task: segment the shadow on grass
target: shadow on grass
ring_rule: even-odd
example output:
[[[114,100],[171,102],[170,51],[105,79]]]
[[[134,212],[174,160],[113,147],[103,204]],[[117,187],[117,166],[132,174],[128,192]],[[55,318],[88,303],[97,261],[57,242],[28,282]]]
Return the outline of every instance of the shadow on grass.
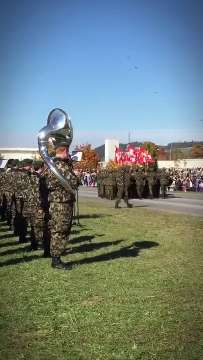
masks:
[[[3,243],[3,241],[0,245],[0,248],[10,246],[8,247],[12,246],[16,246],[19,245],[19,242],[13,242],[15,241],[9,242],[11,241],[7,242]]]
[[[30,247],[28,246],[24,247],[20,247],[16,249],[17,248],[8,249],[4,251],[0,252],[0,256],[12,255],[14,254],[23,253],[27,251]],[[20,245],[18,244],[20,243],[16,244],[16,245]]]
[[[0,262],[0,267],[8,266],[12,265],[16,265],[20,264],[29,263],[29,262],[42,259],[44,257],[41,255],[33,255],[31,256],[26,256],[22,258],[15,258],[7,260],[3,262]]]
[[[12,233],[9,234],[1,235],[0,236],[0,240],[5,239],[11,238],[16,236]]]
[[[85,236],[80,236],[70,240],[68,243],[69,244],[75,244],[88,241],[89,242],[91,242],[92,238],[93,240],[95,236],[93,236],[87,235],[83,235]],[[99,234],[95,235],[98,237],[104,236],[104,234],[100,234],[98,235]]]
[[[99,249],[102,248],[114,245],[116,245],[122,242],[124,240],[115,240],[117,241],[108,242],[92,243],[84,244],[73,248],[67,249],[65,253],[68,254],[80,253],[94,251]]]
[[[9,227],[7,226],[0,226],[0,232],[5,232],[9,231]]]
[[[135,202],[133,202],[133,208],[146,208],[150,206],[148,205],[140,205]],[[134,199],[132,200],[136,200],[138,199]],[[137,200],[141,200],[143,199],[139,199]]]
[[[92,257],[70,262],[69,264],[72,266],[78,265],[89,264],[97,262],[109,261],[125,257],[135,257],[139,256],[140,252],[143,250],[150,249],[150,248],[159,246],[159,243],[152,241],[140,241],[134,243],[129,246],[127,246],[112,252],[99,255]],[[120,242],[125,240],[119,240]]]
[[[90,219],[88,218],[94,219],[106,217],[108,216],[109,217],[113,215],[107,214],[81,214],[79,217],[79,219]]]
[[[79,225],[74,223],[73,222],[71,230],[71,234],[78,234],[85,230],[88,230],[88,228],[85,228],[87,227],[80,224]]]

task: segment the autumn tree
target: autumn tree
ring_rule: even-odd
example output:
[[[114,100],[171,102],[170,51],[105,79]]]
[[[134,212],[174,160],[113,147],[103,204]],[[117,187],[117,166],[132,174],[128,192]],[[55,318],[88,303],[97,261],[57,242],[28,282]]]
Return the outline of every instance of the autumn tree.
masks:
[[[113,160],[109,160],[106,166],[107,169],[117,169],[120,165]]]
[[[192,147],[192,158],[203,158],[203,145],[199,144],[194,144]]]
[[[83,171],[85,171],[86,170],[91,172],[92,171],[97,169],[99,165],[99,157],[97,153],[94,149],[92,149],[90,144],[85,144],[87,145],[82,145],[76,146],[75,151],[79,151],[82,152],[82,157],[81,161],[75,163],[74,166],[75,169],[79,169]]]
[[[155,143],[151,142],[144,142],[143,147],[144,145],[144,147],[152,157],[156,162],[158,158],[159,147],[158,149],[158,147]]]

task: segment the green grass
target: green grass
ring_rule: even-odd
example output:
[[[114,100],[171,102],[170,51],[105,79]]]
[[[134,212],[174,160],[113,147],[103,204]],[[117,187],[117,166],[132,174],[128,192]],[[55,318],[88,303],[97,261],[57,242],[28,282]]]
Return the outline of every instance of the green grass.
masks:
[[[101,360],[154,359],[195,360],[203,358],[202,339],[202,250],[203,218],[152,211],[141,207],[130,209],[113,209],[112,202],[80,199],[81,227],[73,226],[70,240],[64,260],[70,261],[74,266],[71,271],[52,270],[49,259],[42,258],[42,250],[30,254],[25,251],[28,245],[19,245],[3,222],[0,227],[0,275],[1,279],[0,292],[1,321],[0,326],[0,359],[18,360],[22,359],[31,360],[45,359],[54,360]]]

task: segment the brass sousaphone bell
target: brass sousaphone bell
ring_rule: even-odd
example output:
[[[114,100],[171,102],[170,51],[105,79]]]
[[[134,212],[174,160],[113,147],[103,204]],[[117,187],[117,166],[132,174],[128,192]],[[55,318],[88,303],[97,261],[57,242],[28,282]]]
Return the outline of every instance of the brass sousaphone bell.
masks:
[[[47,165],[50,170],[58,179],[64,188],[75,195],[74,191],[69,183],[68,179],[64,177],[57,167],[51,156],[49,156],[48,149],[49,141],[52,140],[52,142],[55,147],[62,146],[70,146],[73,138],[73,130],[70,118],[68,114],[63,110],[59,108],[55,108],[49,113],[47,121],[47,125],[40,130],[38,134],[38,142],[39,152],[41,156]]]

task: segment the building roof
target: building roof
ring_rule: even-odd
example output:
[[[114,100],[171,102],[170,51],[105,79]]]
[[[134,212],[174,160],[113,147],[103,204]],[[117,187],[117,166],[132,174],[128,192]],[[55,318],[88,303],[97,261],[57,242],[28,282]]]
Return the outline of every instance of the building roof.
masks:
[[[0,148],[0,152],[18,152],[25,151],[27,152],[32,151],[30,152],[36,151],[37,153],[38,149],[39,148],[18,148],[20,147],[15,148],[1,147]]]

